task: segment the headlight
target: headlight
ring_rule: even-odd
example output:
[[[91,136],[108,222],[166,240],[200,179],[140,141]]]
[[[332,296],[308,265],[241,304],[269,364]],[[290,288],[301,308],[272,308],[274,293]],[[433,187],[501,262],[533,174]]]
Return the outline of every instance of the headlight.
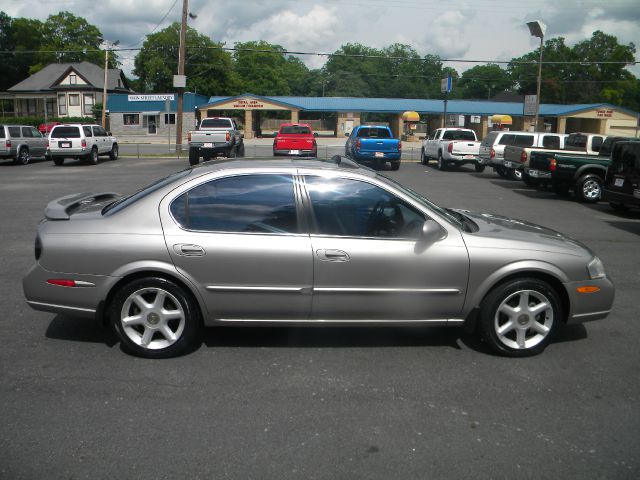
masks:
[[[588,273],[591,279],[597,279],[605,277],[605,273],[604,266],[602,262],[598,257],[594,257],[587,266]]]

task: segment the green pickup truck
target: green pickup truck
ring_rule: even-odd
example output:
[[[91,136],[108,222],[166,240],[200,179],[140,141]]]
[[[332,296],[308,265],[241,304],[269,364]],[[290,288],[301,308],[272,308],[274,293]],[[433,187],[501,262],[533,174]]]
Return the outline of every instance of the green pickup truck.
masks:
[[[566,153],[550,153],[540,152],[536,156],[532,151],[528,166],[525,170],[525,177],[536,180],[536,183],[550,185],[557,194],[565,194],[571,189],[578,200],[583,202],[594,203],[600,200],[602,193],[602,186],[610,160],[610,156],[614,145],[621,141],[631,140],[626,137],[607,137],[602,144],[597,156],[584,154]]]

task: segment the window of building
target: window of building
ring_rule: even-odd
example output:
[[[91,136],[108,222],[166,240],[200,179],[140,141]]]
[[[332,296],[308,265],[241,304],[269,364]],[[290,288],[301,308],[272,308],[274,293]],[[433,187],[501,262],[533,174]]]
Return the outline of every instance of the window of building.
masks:
[[[64,94],[59,94],[58,97],[58,111],[59,115],[63,116],[67,114],[66,97]]]
[[[305,180],[311,199],[312,207],[316,222],[316,233],[320,235],[335,236],[416,239],[425,221],[424,215],[395,195],[381,188],[363,181],[335,178],[327,178],[316,176],[306,176]]]
[[[85,94],[83,95],[84,105],[84,114],[87,115],[91,115],[93,112],[94,99],[93,94]]]
[[[69,94],[69,106],[79,106],[80,104],[80,95],[78,94]]]
[[[165,125],[170,124],[172,125],[175,124],[176,119],[175,114],[171,113],[169,114],[164,114],[164,123]]]
[[[138,114],[123,114],[123,121],[124,125],[139,125],[140,123],[140,115]]]
[[[73,85],[76,85],[77,83],[77,75],[73,74],[69,75],[69,83]]]
[[[176,221],[185,228],[202,231],[240,233],[259,233],[278,234],[297,233],[298,229],[294,193],[294,186],[292,177],[288,175],[265,174],[261,175],[246,175],[229,177],[212,181],[201,185],[180,196],[171,203],[171,211]]]

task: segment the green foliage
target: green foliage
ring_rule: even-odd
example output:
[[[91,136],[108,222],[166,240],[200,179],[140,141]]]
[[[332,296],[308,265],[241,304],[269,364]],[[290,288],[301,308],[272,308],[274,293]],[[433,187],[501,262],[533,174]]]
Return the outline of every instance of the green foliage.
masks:
[[[493,95],[511,88],[512,83],[508,72],[495,64],[489,64],[485,65],[478,65],[463,72],[461,77],[457,84],[461,92],[461,97],[468,99],[490,99]]]
[[[218,48],[220,44],[213,42],[209,37],[198,33],[195,29],[188,27],[186,36],[185,74],[187,78],[187,90],[209,95],[221,95],[238,93],[237,78],[231,64],[231,55]],[[139,91],[146,92],[164,92],[173,91],[173,77],[178,71],[178,58],[180,26],[177,22],[162,30],[147,36],[142,48],[135,59],[134,74],[139,77],[136,86]]]
[[[45,123],[45,119],[44,116],[25,116],[23,117],[0,117],[0,124],[27,125],[37,127],[41,124]],[[54,117],[47,117],[46,123],[56,122],[69,123],[95,123],[97,118],[91,117],[66,117],[62,118]]]

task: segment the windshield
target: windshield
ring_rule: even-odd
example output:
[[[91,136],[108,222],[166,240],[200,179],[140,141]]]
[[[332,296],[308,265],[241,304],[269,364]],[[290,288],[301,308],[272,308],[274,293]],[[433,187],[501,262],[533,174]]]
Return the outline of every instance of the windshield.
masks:
[[[462,130],[450,130],[444,132],[443,139],[446,140],[455,140],[472,141],[476,141],[476,137],[474,132]]]
[[[189,168],[172,174],[157,181],[147,186],[128,196],[123,197],[107,205],[102,211],[102,215],[110,214],[114,214],[150,194],[158,190],[180,178],[184,177],[190,173],[191,169]]]
[[[78,127],[64,126],[62,127],[55,127],[51,133],[51,138],[80,138],[80,131]]]
[[[285,126],[281,127],[280,133],[283,134],[299,134],[310,135],[311,133],[310,128],[306,126],[302,126],[294,125],[292,126]]]
[[[358,131],[357,136],[359,138],[391,138],[391,135],[388,129],[384,128],[362,128]]]
[[[448,221],[459,228],[466,230],[464,222],[458,216],[453,214],[450,210],[441,207],[435,204],[420,194],[397,182],[391,178],[385,175],[379,174],[382,177],[396,188],[419,203],[424,205],[446,219]]]

